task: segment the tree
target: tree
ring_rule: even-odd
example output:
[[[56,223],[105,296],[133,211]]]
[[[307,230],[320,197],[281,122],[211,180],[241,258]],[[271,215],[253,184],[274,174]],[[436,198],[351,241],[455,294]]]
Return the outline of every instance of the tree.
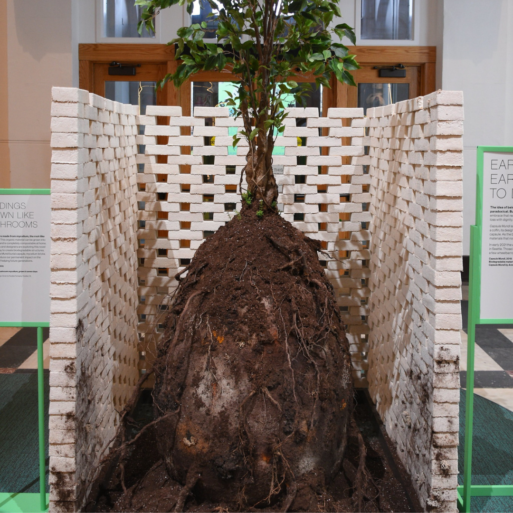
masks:
[[[286,114],[283,103],[284,95],[294,95],[297,103],[301,105],[309,88],[295,80],[298,76],[313,77],[317,86],[329,87],[332,73],[340,82],[355,85],[350,71],[360,68],[342,41],[345,36],[355,45],[355,36],[352,28],[345,23],[333,25],[333,19],[342,15],[336,2],[325,0],[207,0],[218,20],[217,44],[203,42],[205,22],[178,29],[178,37],[169,43],[177,45],[176,58],[182,60],[175,73],[166,75],[159,85],[171,80],[178,88],[191,76],[200,71],[229,71],[238,79],[236,92],[227,103],[234,109],[236,117],[242,117],[244,129],[234,136],[234,147],[242,136],[249,144],[245,174],[250,197],[267,210],[276,210],[278,191],[272,168],[272,153],[277,135],[283,132]],[[136,5],[145,6],[138,29],[154,30],[154,20],[160,10],[175,4],[187,4],[188,13],[192,14],[193,0],[137,0]],[[333,40],[332,33],[341,41]]]
[[[217,44],[205,43],[201,24],[178,30],[176,57],[182,61],[174,74],[168,75],[159,84],[172,80],[177,87],[200,70],[229,71],[238,78],[236,91],[228,103],[243,120],[244,130],[234,137],[234,146],[244,136],[250,144],[245,169],[247,185],[242,212],[201,244],[188,267],[174,277],[180,282],[170,304],[154,365],[153,421],[129,441],[131,402],[122,414],[118,436],[107,460],[114,473],[107,469],[93,489],[105,490],[94,501],[110,505],[108,511],[185,511],[189,495],[206,510],[248,511],[255,507],[299,511],[316,511],[320,500],[330,502],[336,511],[379,511],[379,490],[365,468],[365,446],[353,419],[353,388],[349,345],[333,288],[319,262],[320,243],[305,236],[276,213],[278,191],[272,168],[272,153],[276,138],[284,130],[284,95],[293,94],[300,105],[308,91],[295,80],[298,76],[313,77],[316,84],[329,87],[332,74],[340,81],[355,85],[350,72],[359,66],[342,42],[332,40],[332,34],[355,41],[352,29],[344,24],[330,25],[340,13],[337,4],[328,0],[208,0],[218,19]],[[192,12],[192,0],[136,0],[145,8],[141,25],[151,29],[160,10],[180,2]],[[331,496],[330,485],[338,491]]]

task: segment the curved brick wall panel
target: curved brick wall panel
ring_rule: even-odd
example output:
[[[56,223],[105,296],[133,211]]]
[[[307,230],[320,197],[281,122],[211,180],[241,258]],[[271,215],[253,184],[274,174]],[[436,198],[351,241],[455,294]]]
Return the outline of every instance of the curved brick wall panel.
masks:
[[[87,480],[97,467],[100,455],[113,437],[118,421],[118,414],[130,396],[138,379],[137,303],[136,164],[136,108],[109,101],[81,90],[70,88],[54,88],[52,92],[52,203],[50,369],[50,498],[52,511],[73,511],[83,501],[87,488]]]
[[[370,269],[368,381],[370,393],[404,464],[409,470],[425,509],[456,512],[457,456],[459,421],[459,371],[461,312],[462,228],[463,102],[462,93],[439,91],[427,96],[367,111],[366,125],[368,134],[365,144],[369,146],[371,184]]]

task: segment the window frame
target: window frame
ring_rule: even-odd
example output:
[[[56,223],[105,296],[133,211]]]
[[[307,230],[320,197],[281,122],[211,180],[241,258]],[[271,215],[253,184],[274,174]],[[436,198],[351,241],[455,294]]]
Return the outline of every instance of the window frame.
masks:
[[[357,42],[357,46],[420,46],[420,0],[413,0],[412,31],[413,38],[411,39],[400,40],[388,39],[361,39],[361,26],[362,4],[362,0],[355,0],[355,33]]]
[[[155,22],[155,37],[150,37],[146,38],[140,37],[108,37],[103,35],[104,31],[103,6],[104,0],[96,0],[95,4],[96,36],[96,43],[103,43],[128,44],[160,44],[162,35],[161,24],[162,15],[157,16]]]

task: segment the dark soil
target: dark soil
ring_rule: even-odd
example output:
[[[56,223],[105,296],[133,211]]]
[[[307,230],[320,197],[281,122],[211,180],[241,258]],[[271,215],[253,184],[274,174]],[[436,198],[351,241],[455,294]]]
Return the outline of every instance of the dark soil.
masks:
[[[378,445],[364,441],[353,419],[354,396],[349,348],[332,289],[316,256],[320,246],[273,212],[258,218],[255,208],[248,208],[215,233],[198,250],[175,294],[154,367],[153,420],[134,439],[133,420],[127,410],[120,435],[93,490],[88,511],[409,511],[405,495]]]

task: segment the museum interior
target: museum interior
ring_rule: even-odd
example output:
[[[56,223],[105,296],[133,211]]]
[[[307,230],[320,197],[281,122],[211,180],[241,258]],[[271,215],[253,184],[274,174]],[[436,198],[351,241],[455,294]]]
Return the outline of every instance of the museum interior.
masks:
[[[350,68],[355,84],[341,83],[334,72],[323,84],[298,69],[295,85],[310,89],[303,104],[288,90],[282,94],[283,128],[271,149],[277,196],[271,205],[241,187],[250,181],[248,149],[259,136],[240,135],[246,121],[233,99],[239,92],[232,72],[206,66],[181,81],[158,84],[188,59],[171,40],[183,36],[180,27],[202,26],[202,38],[219,50],[216,5],[265,5],[272,0],[194,0],[191,4],[159,0],[153,30],[138,27],[147,0],[0,0],[0,278],[0,512],[159,511],[431,511],[513,512],[513,286],[513,78],[513,2],[509,0],[341,0],[322,4],[336,13],[334,21],[354,27],[354,41],[344,41],[359,66]],[[348,447],[332,478],[313,480],[315,464],[287,456],[315,439],[334,457],[332,425],[348,416]],[[262,454],[248,432],[267,422],[283,424],[298,401],[332,420],[292,420]],[[217,235],[237,229],[237,220],[271,230],[259,247],[242,248],[242,229],[223,245]],[[209,445],[219,487],[209,489],[210,472],[192,464],[222,424],[236,435]],[[283,348],[283,367],[250,390],[259,370],[248,370],[246,358],[277,365]],[[305,234],[285,241],[281,226],[266,226],[267,208],[278,211],[284,223]],[[350,395],[331,406],[328,375],[330,364]],[[240,451],[242,459],[261,458],[235,493]],[[264,274],[274,265],[288,284],[283,297]],[[314,322],[331,326],[316,343],[305,340]],[[166,428],[177,439],[172,458],[154,456],[170,449],[163,439]],[[269,471],[269,495],[261,499],[255,482]],[[344,357],[328,344],[340,330]],[[258,298],[258,311],[244,304],[246,292]],[[306,307],[307,297],[323,297],[321,306]],[[229,278],[237,250],[245,257]],[[176,385],[181,399],[162,396]],[[313,389],[297,399],[295,386]],[[221,280],[208,301],[206,287]],[[145,470],[139,482],[135,476],[137,464]],[[299,346],[292,361],[288,343]],[[318,320],[314,310],[328,304]],[[219,311],[230,312],[221,324]],[[294,9],[309,9],[305,0]]]

